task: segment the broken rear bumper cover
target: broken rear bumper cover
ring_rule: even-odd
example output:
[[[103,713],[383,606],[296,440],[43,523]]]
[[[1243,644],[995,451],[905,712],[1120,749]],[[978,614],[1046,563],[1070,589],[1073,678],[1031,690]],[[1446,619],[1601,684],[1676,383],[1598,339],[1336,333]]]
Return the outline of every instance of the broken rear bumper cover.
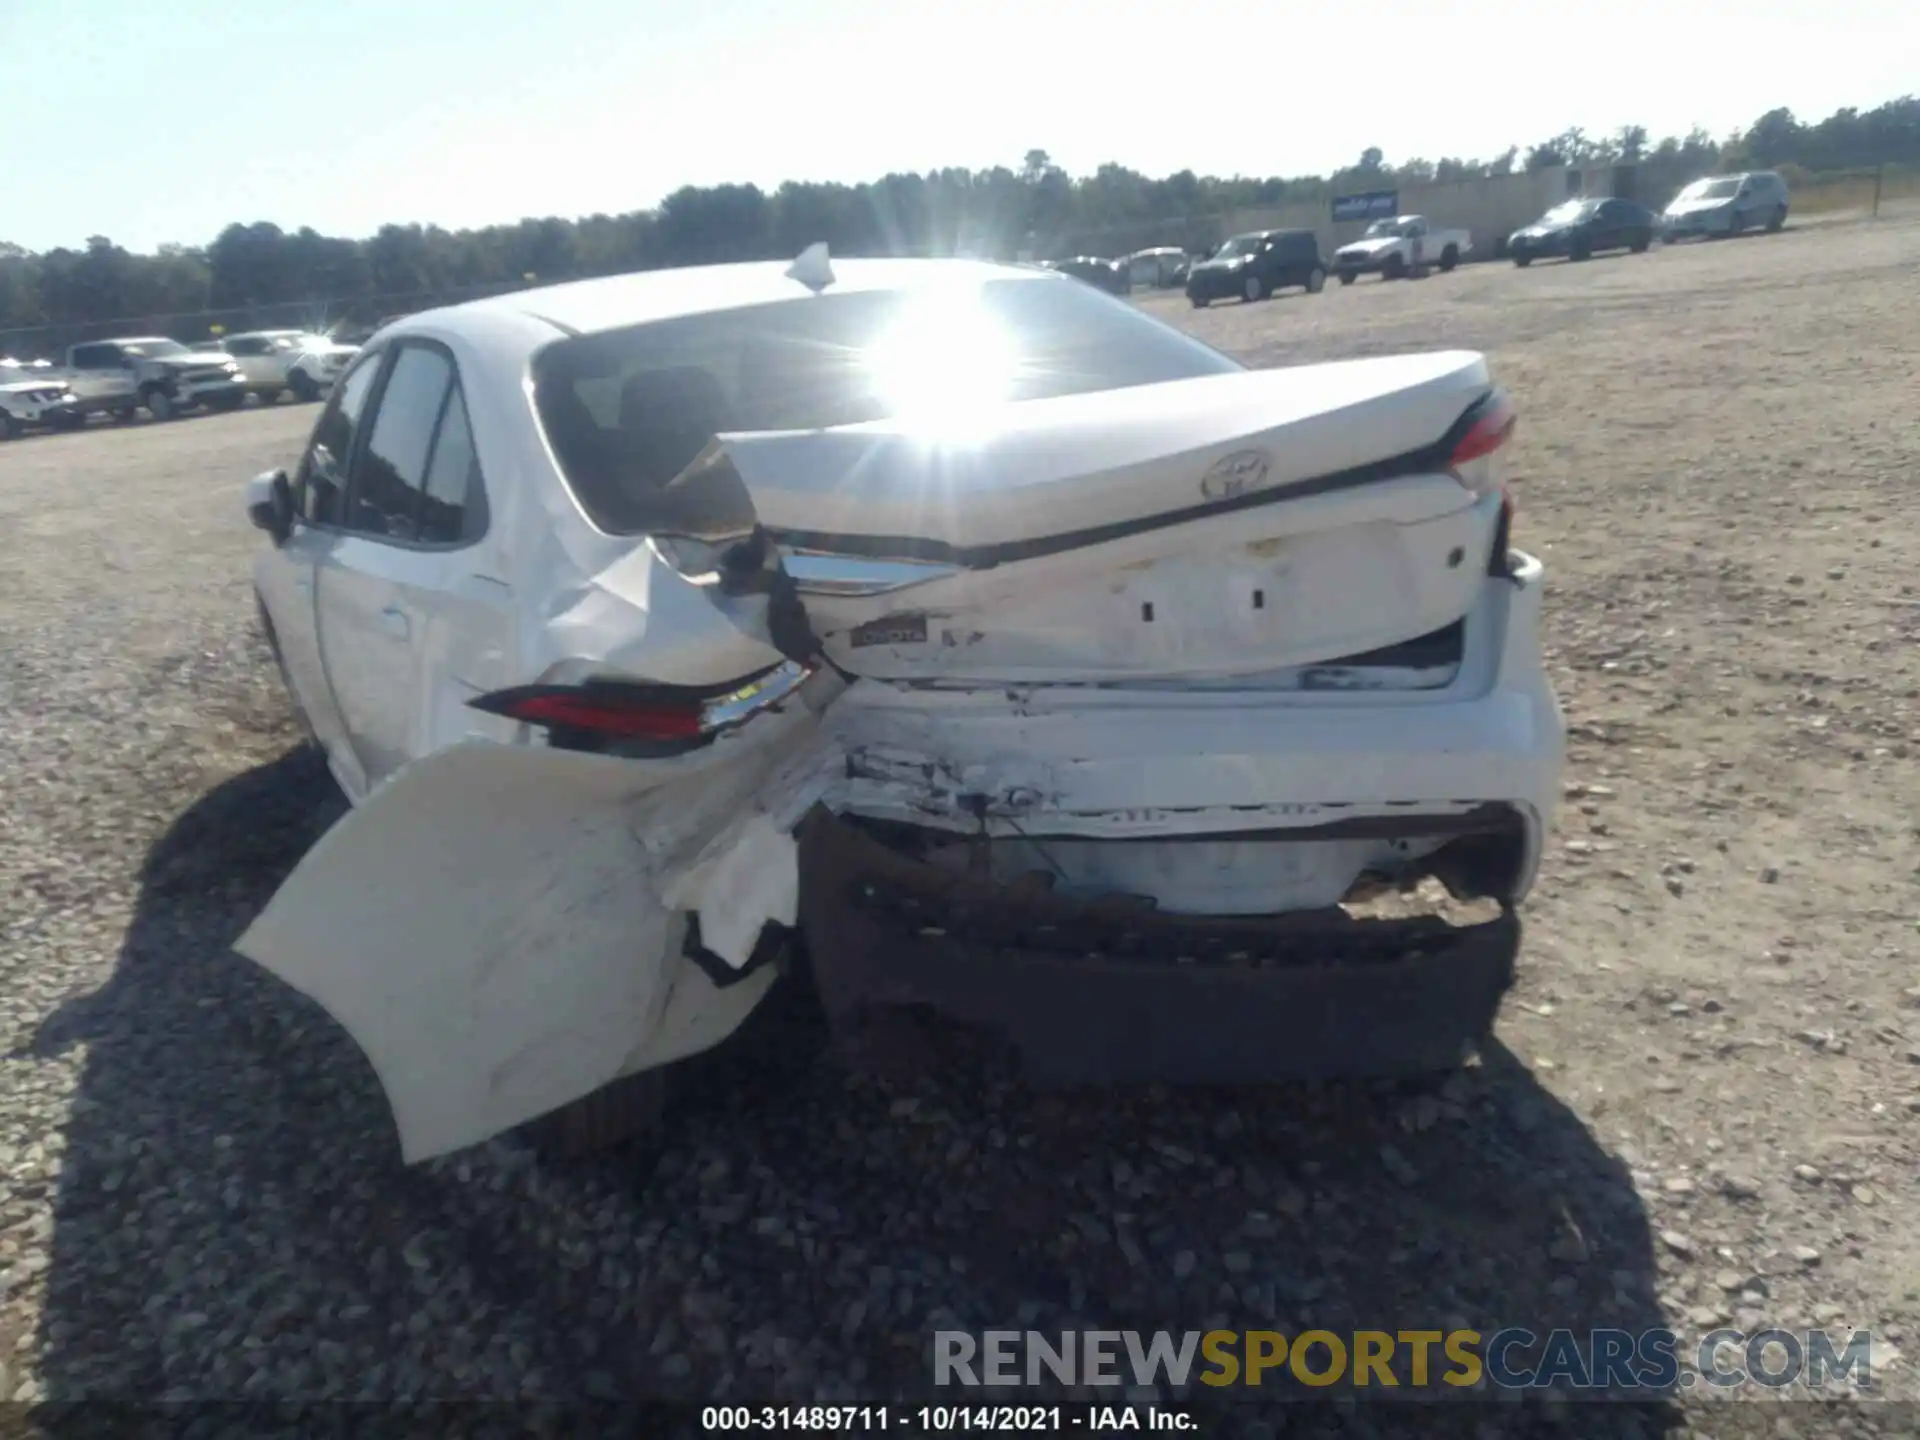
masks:
[[[1178,915],[1079,900],[942,871],[887,846],[854,824],[817,808],[800,829],[801,918],[823,1007],[837,1032],[856,1028],[873,1010],[917,1006],[998,1033],[1017,1050],[1028,1078],[1041,1083],[1245,1083],[1269,1079],[1411,1074],[1455,1067],[1485,1038],[1513,977],[1521,925],[1509,904],[1484,923],[1457,927],[1441,916],[1360,920],[1337,908],[1253,918]]]

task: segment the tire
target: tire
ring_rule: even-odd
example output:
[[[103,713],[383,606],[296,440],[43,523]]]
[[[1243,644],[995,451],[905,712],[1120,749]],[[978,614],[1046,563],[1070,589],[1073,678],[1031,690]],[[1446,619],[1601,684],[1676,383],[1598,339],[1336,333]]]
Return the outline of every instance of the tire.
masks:
[[[132,406],[114,408],[109,412],[111,417],[115,422],[124,424],[133,421],[137,415],[138,407]]]
[[[1189,296],[1191,306],[1196,309],[1203,309],[1207,308],[1210,302],[1206,297],[1196,296]]]
[[[258,399],[262,405],[272,405],[279,402],[284,392],[279,386],[258,391]]]
[[[1343,269],[1337,272],[1339,283],[1343,286],[1349,286],[1355,283],[1358,277],[1356,272],[1348,269]]]
[[[1770,216],[1766,226],[1768,233],[1778,233],[1784,226],[1787,220],[1788,210],[1787,206],[1781,204]]]
[[[1569,247],[1569,260],[1576,262],[1583,262],[1591,259],[1593,252],[1590,240],[1575,240]]]
[[[155,422],[164,422],[175,418],[179,412],[179,408],[171,397],[156,387],[142,393],[142,402]]]
[[[1309,294],[1317,294],[1323,291],[1326,279],[1326,272],[1321,268],[1317,266],[1309,271],[1304,284],[1305,291]]]
[[[21,433],[23,428],[20,421],[10,411],[0,410],[0,440],[11,440],[17,438]]]
[[[291,374],[289,385],[297,400],[310,403],[317,400],[320,395],[319,385],[305,371],[297,370]]]
[[[1651,246],[1653,237],[1650,232],[1635,237],[1629,247],[1632,253],[1639,254],[1646,253]]]
[[[618,1078],[600,1089],[527,1124],[522,1131],[542,1157],[561,1161],[578,1159],[658,1130],[665,1115],[670,1089],[667,1066]]]
[[[1398,254],[1393,254],[1387,258],[1382,267],[1382,281],[1392,281],[1404,278],[1407,270],[1405,258]]]
[[[1242,290],[1243,298],[1246,303],[1253,303],[1267,298],[1268,291],[1262,279],[1257,275],[1248,275],[1243,283]]]
[[[1744,233],[1746,226],[1745,216],[1735,213],[1730,220],[1727,232],[1729,238],[1736,237]]]
[[[1438,268],[1443,273],[1451,272],[1457,266],[1459,259],[1459,252],[1456,246],[1448,245],[1443,250],[1439,260]]]
[[[1522,253],[1513,255],[1513,263],[1518,268],[1527,268],[1532,262],[1532,255]]]
[[[208,403],[208,408],[222,412],[231,412],[240,409],[244,403],[246,394],[242,393],[225,394],[214,397]]]

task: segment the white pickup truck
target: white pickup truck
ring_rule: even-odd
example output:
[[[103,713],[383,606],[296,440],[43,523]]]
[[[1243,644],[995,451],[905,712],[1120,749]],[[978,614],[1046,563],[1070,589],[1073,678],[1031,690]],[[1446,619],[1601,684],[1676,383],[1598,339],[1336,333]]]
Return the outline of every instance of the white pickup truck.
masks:
[[[155,420],[163,421],[198,407],[232,410],[244,402],[246,393],[237,362],[219,351],[194,350],[167,337],[130,337],[83,343],[68,348],[63,378],[70,384],[82,413],[105,411],[122,420],[131,418],[137,408],[145,407]]]
[[[1472,248],[1469,231],[1433,226],[1421,215],[1402,215],[1373,221],[1360,239],[1340,247],[1333,256],[1334,269],[1342,285],[1351,285],[1361,273],[1377,272],[1386,280],[1403,279],[1417,264],[1449,272]]]
[[[358,351],[358,346],[340,344],[326,336],[298,330],[268,330],[227,335],[209,344],[237,360],[248,392],[256,394],[263,403],[273,403],[289,388],[302,401],[314,401],[328,391]]]

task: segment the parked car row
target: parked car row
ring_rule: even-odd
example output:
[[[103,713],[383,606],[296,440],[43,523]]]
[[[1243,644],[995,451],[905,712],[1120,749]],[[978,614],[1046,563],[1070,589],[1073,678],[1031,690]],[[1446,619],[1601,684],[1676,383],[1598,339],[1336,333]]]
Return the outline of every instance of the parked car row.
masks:
[[[328,393],[359,348],[296,329],[224,335],[192,346],[165,336],[133,336],[85,342],[69,347],[60,366],[48,361],[0,360],[0,437],[11,438],[29,428],[73,429],[100,413],[124,423],[142,409],[159,422],[188,412],[238,409],[250,395],[271,404],[289,391],[302,401],[317,401]]]
[[[1789,212],[1789,195],[1782,177],[1770,171],[1701,178],[1686,186],[1660,214],[1633,200],[1614,197],[1571,198],[1513,234],[1507,243],[1508,256],[1521,268],[1550,255],[1580,262],[1605,249],[1646,252],[1658,238],[1670,244],[1689,238],[1722,238],[1753,230],[1776,232],[1784,226]]]
[[[1087,256],[1048,262],[1048,267],[1081,278],[1111,293],[1124,294],[1143,282],[1163,287],[1179,282],[1196,309],[1230,297],[1252,303],[1292,286],[1318,294],[1330,274],[1349,286],[1365,273],[1398,280],[1428,267],[1448,273],[1474,250],[1469,231],[1433,225],[1424,215],[1405,214],[1375,219],[1360,238],[1323,257],[1315,231],[1300,228],[1256,231],[1232,236],[1207,257],[1191,262],[1176,248],[1142,251],[1119,261]],[[1609,249],[1645,253],[1657,239],[1673,242],[1692,237],[1723,237],[1751,230],[1778,231],[1786,222],[1790,202],[1783,179],[1775,172],[1752,172],[1695,180],[1659,214],[1634,200],[1618,197],[1577,197],[1560,203],[1509,236],[1504,251],[1519,268],[1552,256],[1580,262]]]

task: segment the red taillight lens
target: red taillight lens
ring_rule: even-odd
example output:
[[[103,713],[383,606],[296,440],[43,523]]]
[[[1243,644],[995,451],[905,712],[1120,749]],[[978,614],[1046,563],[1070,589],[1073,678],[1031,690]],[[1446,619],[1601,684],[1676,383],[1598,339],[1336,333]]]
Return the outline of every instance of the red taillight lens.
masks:
[[[1467,431],[1456,446],[1449,460],[1451,466],[1458,467],[1489,456],[1505,444],[1512,434],[1517,423],[1517,413],[1503,392],[1496,392],[1482,404]]]
[[[471,702],[477,708],[536,726],[579,730],[615,738],[672,740],[697,738],[703,730],[701,703],[662,703],[656,699],[642,701],[576,687],[528,687],[520,690],[497,692]]]
[[[788,663],[724,686],[684,687],[595,679],[576,684],[531,685],[489,693],[467,702],[478,710],[555,731],[598,737],[603,741],[704,741],[791,696],[813,672],[813,667]]]

